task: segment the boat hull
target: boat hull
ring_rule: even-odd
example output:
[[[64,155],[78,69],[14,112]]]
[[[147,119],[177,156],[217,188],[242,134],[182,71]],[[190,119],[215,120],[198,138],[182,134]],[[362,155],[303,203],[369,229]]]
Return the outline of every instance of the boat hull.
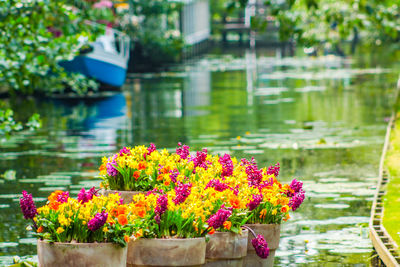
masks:
[[[117,87],[121,87],[124,83],[126,78],[126,68],[113,64],[85,56],[76,56],[73,60],[69,61],[64,61],[59,64],[66,70],[66,71],[80,73],[88,77],[93,78],[105,84]]]

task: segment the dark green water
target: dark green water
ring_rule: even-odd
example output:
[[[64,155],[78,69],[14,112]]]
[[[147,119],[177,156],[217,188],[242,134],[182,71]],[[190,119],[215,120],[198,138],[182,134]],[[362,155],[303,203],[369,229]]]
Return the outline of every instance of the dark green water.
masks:
[[[98,186],[97,170],[102,156],[112,154],[123,146],[154,143],[159,147],[174,148],[179,140],[196,149],[206,147],[213,153],[231,153],[238,157],[255,157],[261,166],[280,162],[282,170],[280,180],[289,181],[293,178],[303,179],[308,195],[303,205],[283,227],[281,240],[275,263],[279,266],[297,265],[334,266],[341,264],[353,264],[368,265],[372,250],[366,228],[377,175],[378,164],[387,121],[393,104],[394,90],[400,68],[398,58],[391,49],[363,51],[354,57],[345,59],[332,56],[313,58],[300,55],[295,58],[282,58],[278,49],[253,52],[244,50],[227,51],[210,54],[186,64],[174,67],[167,73],[130,75],[122,92],[111,96],[87,100],[21,99],[12,103],[19,119],[35,111],[43,117],[43,128],[35,133],[23,132],[0,142],[0,174],[13,169],[16,173],[15,178],[10,173],[0,180],[0,265],[11,263],[13,255],[30,257],[36,254],[36,241],[25,229],[27,224],[20,213],[18,199],[22,190],[32,192],[41,205],[50,192],[57,189],[70,190],[73,196],[83,187]]]

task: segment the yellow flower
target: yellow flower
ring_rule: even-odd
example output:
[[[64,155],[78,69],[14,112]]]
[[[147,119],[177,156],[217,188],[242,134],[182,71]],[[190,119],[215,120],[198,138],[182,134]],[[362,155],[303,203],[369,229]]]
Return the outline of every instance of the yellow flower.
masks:
[[[62,227],[58,227],[56,231],[58,233],[56,234],[60,234],[65,231],[64,230]]]
[[[276,215],[277,213],[277,209],[273,209],[272,211],[272,215]]]
[[[103,232],[107,233],[109,231],[107,227],[104,227],[103,230]]]

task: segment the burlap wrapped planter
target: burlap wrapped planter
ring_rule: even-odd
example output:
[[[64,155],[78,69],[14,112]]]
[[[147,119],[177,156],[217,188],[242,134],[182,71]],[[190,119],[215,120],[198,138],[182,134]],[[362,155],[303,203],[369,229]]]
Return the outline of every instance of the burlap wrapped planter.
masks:
[[[270,250],[269,255],[267,259],[262,259],[258,257],[253,246],[252,245],[251,240],[255,237],[251,234],[248,235],[247,255],[244,259],[244,265],[250,267],[272,267],[274,263],[274,259],[276,248],[277,250],[279,246],[280,234],[280,224],[245,224],[250,228],[257,234],[260,234],[264,236]]]
[[[42,240],[38,240],[37,245],[37,249],[39,264],[40,267],[68,266],[72,267],[76,266],[77,267],[107,266],[124,267],[126,266],[127,252],[127,247],[122,247],[116,244],[110,243],[51,243]]]
[[[209,239],[207,243],[206,250],[206,267],[219,266],[226,266],[239,267],[243,266],[243,257],[245,257],[247,253],[248,230],[246,229],[242,231],[242,234],[237,234],[230,232],[216,232],[212,235],[207,236]]]
[[[145,194],[148,192],[146,191],[125,191],[111,190],[107,190],[103,189],[99,191],[102,195],[107,196],[110,194],[113,194],[118,193],[121,197],[123,200],[123,204],[128,204],[132,202],[132,197],[137,194],[141,194],[141,193]]]
[[[161,239],[155,238],[153,239],[141,238],[135,241],[131,240],[128,245],[127,266],[131,267],[136,266],[199,266],[205,263],[206,242],[204,237],[199,238],[185,238],[177,239],[179,238]]]

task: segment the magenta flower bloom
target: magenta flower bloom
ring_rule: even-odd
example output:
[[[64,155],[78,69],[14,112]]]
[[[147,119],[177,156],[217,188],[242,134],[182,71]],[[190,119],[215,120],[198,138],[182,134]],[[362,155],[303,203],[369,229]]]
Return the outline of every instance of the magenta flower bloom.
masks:
[[[169,176],[172,182],[175,183],[177,182],[177,178],[179,174],[179,171],[176,169],[175,168],[172,172],[172,170],[168,172],[171,174]]]
[[[101,0],[103,1],[98,2],[93,5],[94,8],[111,8],[113,4],[112,5],[112,1],[105,0]]]
[[[232,215],[232,211],[230,210],[225,209],[221,208],[213,215],[208,219],[207,223],[208,223],[211,228],[212,226],[215,230],[216,229],[220,228],[227,219]]]
[[[36,206],[34,202],[31,194],[28,194],[25,190],[23,191],[22,192],[22,198],[20,198],[20,204],[21,210],[23,214],[25,219],[32,219],[36,216],[37,212],[37,210]]]
[[[151,143],[149,147],[147,148],[147,152],[143,155],[144,157],[145,160],[148,154],[149,155],[156,150],[156,148],[155,144]]]
[[[223,183],[217,179],[214,179],[210,180],[207,184],[205,188],[206,189],[210,187],[214,188],[217,191],[221,192],[229,188],[229,186],[228,185]]]
[[[207,169],[207,164],[206,160],[207,156],[207,149],[203,149],[202,151],[198,151],[197,150],[196,155],[192,160],[194,164],[194,168],[193,173],[195,173],[195,169],[198,167],[203,167],[201,168]]]
[[[146,195],[147,196],[149,196],[151,194],[164,194],[164,191],[161,189],[155,188],[152,190],[147,192]]]
[[[252,195],[252,199],[247,205],[247,206],[249,209],[251,211],[258,207],[259,205],[262,201],[262,199],[263,199],[261,194],[256,194],[258,195]]]
[[[115,161],[118,155],[114,155],[113,157],[113,161],[111,163],[107,163],[106,165],[107,171],[107,175],[112,176],[117,176],[118,174],[118,172],[116,168],[114,167],[119,165],[117,163],[116,161]]]
[[[219,159],[219,162],[222,166],[223,167],[221,175],[222,178],[228,177],[232,175],[233,173],[233,163],[229,154],[224,154],[224,156]]]
[[[189,154],[190,154],[189,151],[189,146],[185,145],[183,145],[183,147],[181,142],[178,143],[178,148],[176,148],[176,154],[177,154],[182,158],[180,159],[184,159],[188,158]]]
[[[61,203],[66,203],[68,200],[69,196],[69,192],[68,191],[64,191],[66,192],[63,192],[57,196],[57,201]]]
[[[124,155],[122,154],[130,155],[131,153],[131,151],[126,147],[122,147],[124,148],[120,150],[119,155],[122,156]]]
[[[265,239],[262,235],[257,235],[257,237],[251,240],[252,244],[255,249],[257,255],[261,258],[266,259],[269,255],[269,250],[268,245]]]
[[[294,194],[294,195],[289,201],[289,205],[292,209],[294,211],[302,204],[305,198],[305,191],[302,189],[300,189],[300,191]]]
[[[295,179],[293,179],[290,185],[290,188],[296,193],[300,192],[301,189],[302,191],[303,182],[299,181],[298,181]]]
[[[168,199],[166,195],[162,195],[158,197],[157,201],[157,205],[154,211],[155,211],[155,219],[158,224],[159,224],[161,220],[161,216],[167,209],[168,203]]]
[[[280,164],[278,163],[276,164],[274,165],[276,166],[270,166],[267,171],[267,175],[272,175],[273,173],[276,178],[279,174],[280,168]]]
[[[190,183],[184,184],[180,182],[178,182],[178,186],[176,188],[175,186],[175,191],[176,195],[174,199],[173,198],[173,202],[177,205],[184,202],[189,195],[190,195],[191,191],[192,184]]]
[[[109,214],[104,211],[100,212],[102,213],[97,213],[88,223],[87,225],[89,229],[90,230],[94,232],[95,231],[101,228],[106,222],[108,215]]]
[[[78,195],[77,199],[83,203],[85,203],[92,199],[95,194],[96,196],[97,192],[95,188],[96,187],[93,187],[87,191],[83,188],[82,188],[78,194]]]
[[[251,164],[246,166],[246,173],[248,177],[248,182],[250,186],[258,186],[262,180],[262,170],[259,170],[255,164]]]

